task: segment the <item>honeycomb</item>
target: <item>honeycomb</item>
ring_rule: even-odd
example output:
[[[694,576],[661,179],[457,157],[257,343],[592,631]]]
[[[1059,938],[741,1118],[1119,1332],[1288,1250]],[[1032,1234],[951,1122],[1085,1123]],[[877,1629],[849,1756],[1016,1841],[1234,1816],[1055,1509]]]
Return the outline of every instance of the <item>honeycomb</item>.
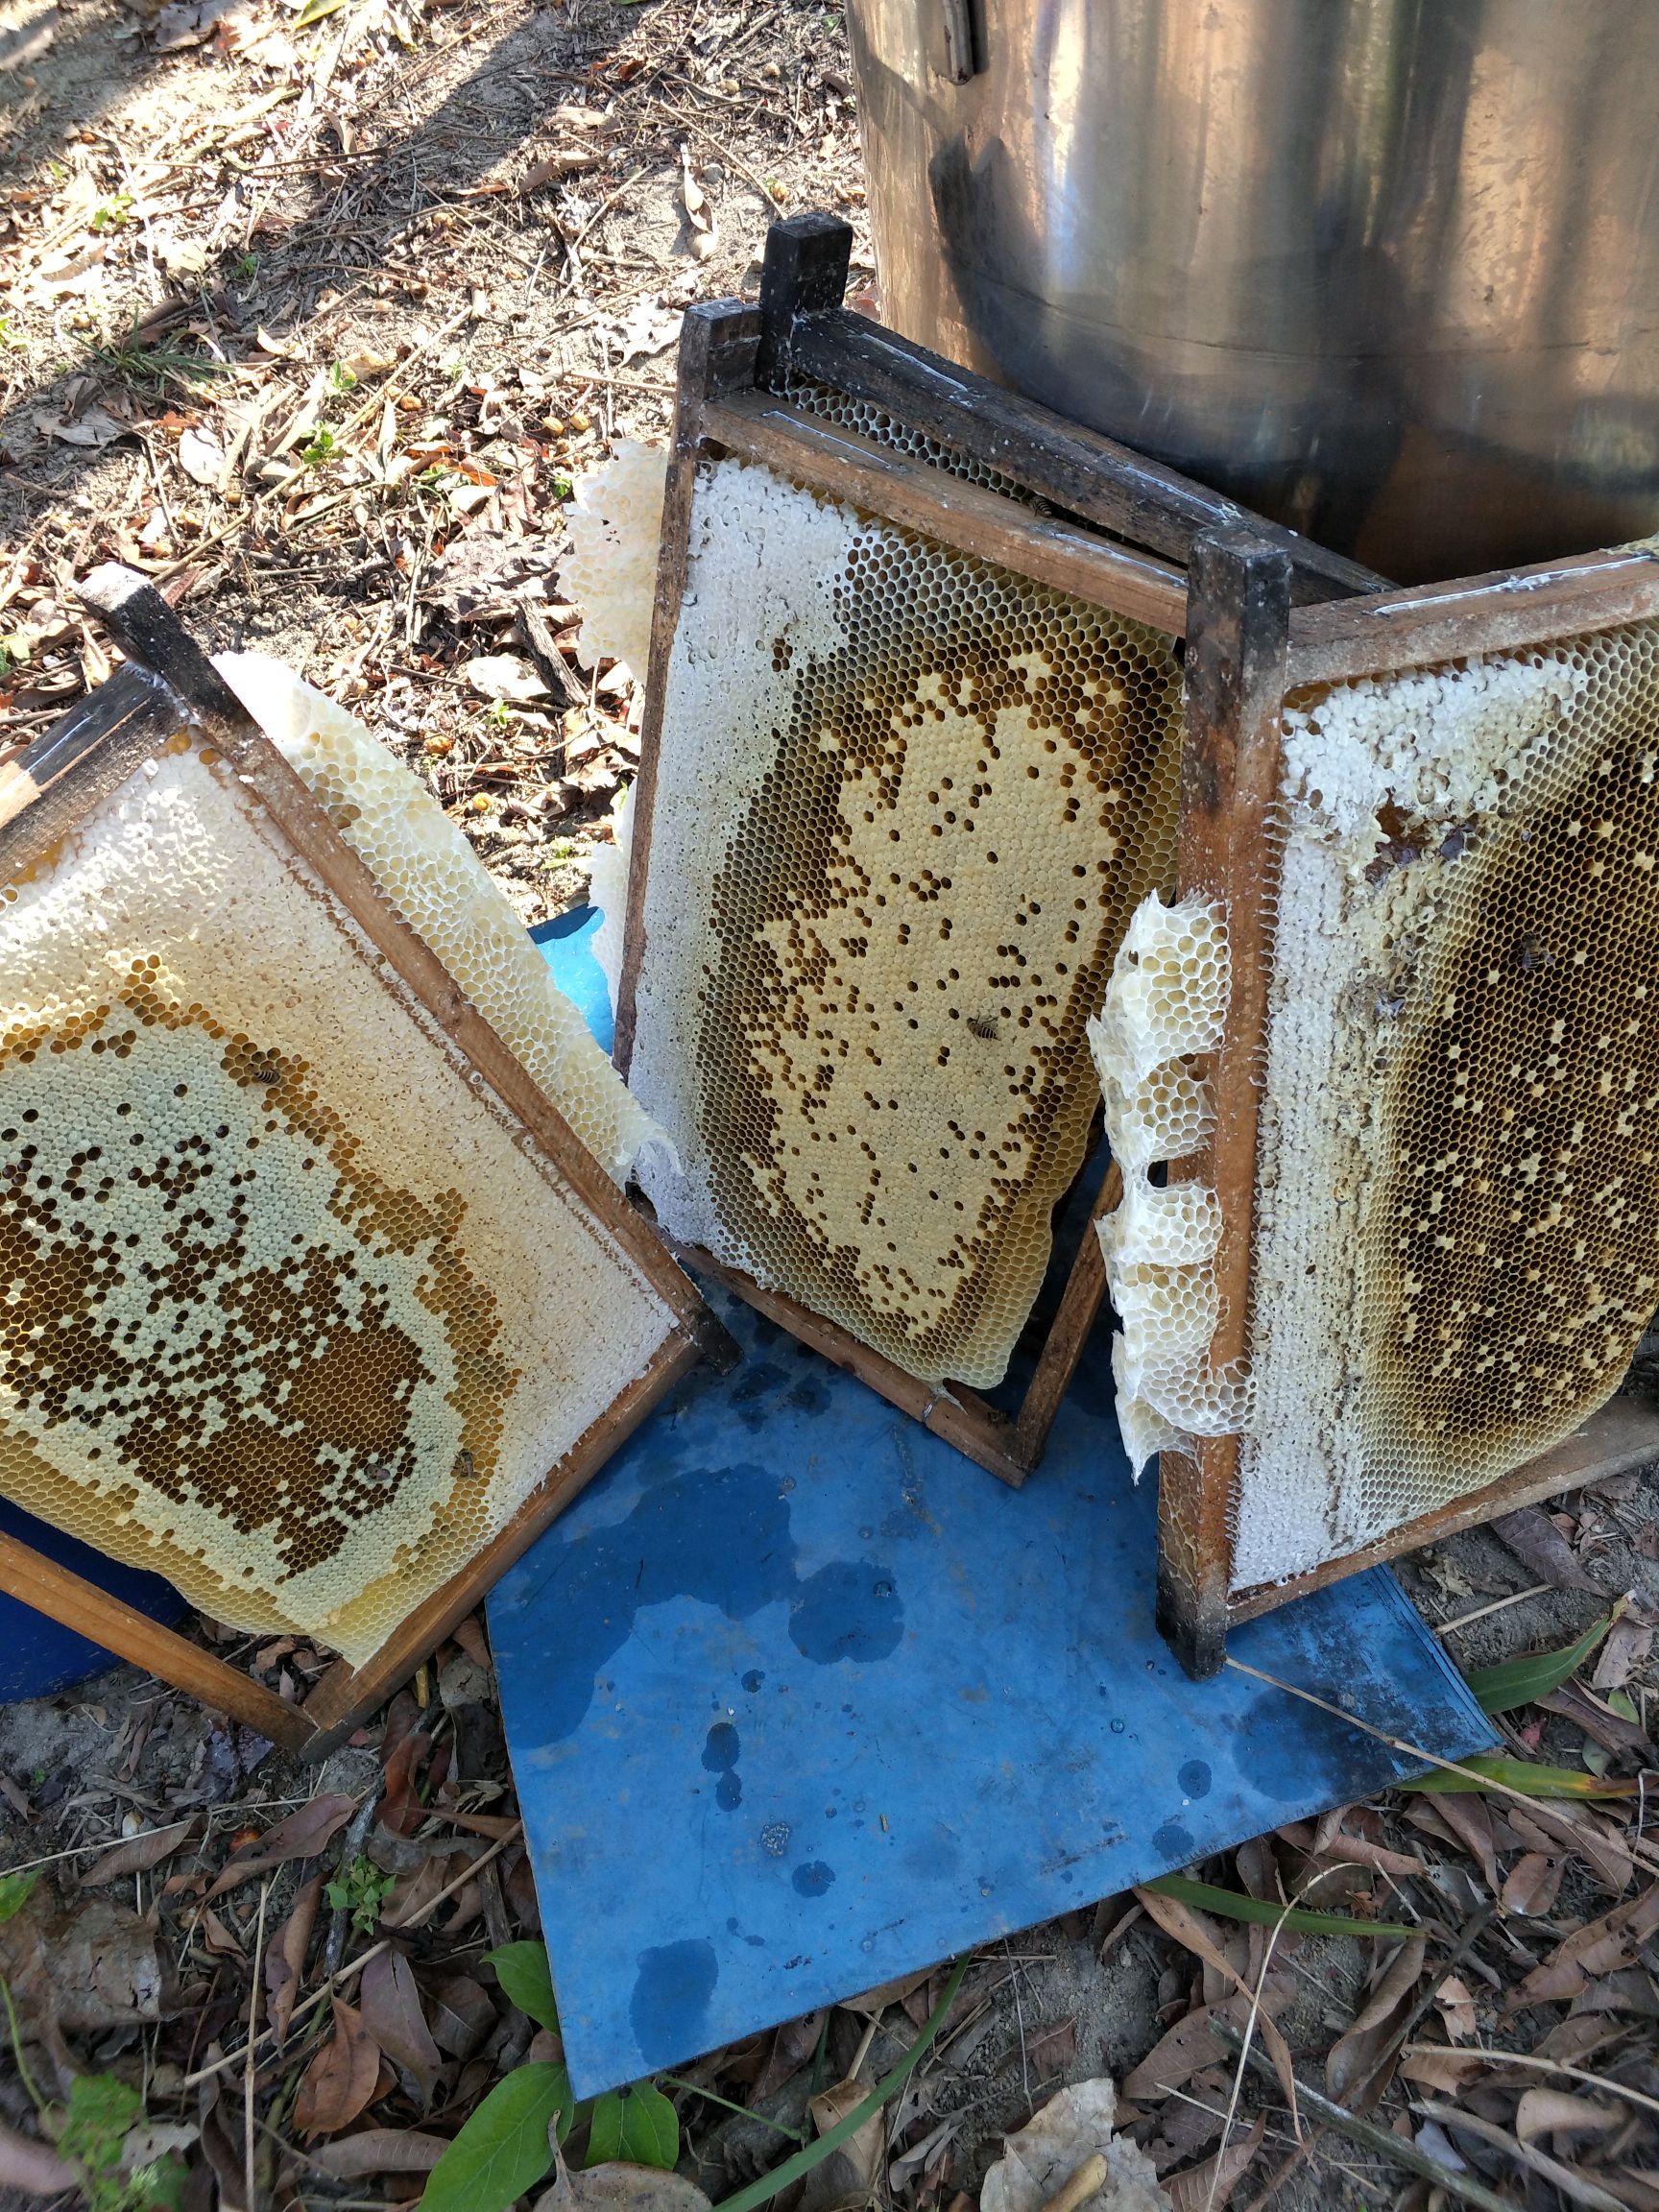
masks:
[[[695,489],[686,590],[668,674],[631,1083],[686,1164],[683,1178],[650,1166],[643,1177],[664,1227],[833,1320],[916,1377],[985,1387],[1000,1378],[1045,1271],[1052,1208],[1077,1169],[1098,1095],[1084,1039],[1127,919],[1173,855],[1181,678],[1168,637],[812,493],[770,469],[725,459],[701,469]]]
[[[618,1184],[625,1182],[642,1146],[661,1137],[589,1032],[580,1012],[553,982],[550,971],[467,840],[420,782],[351,715],[268,655],[221,654],[215,664],[326,811],[335,828],[364,861],[384,896],[439,958],[594,1157]]]
[[[1101,1013],[1087,1028],[1101,1085],[1106,1134],[1124,1179],[1120,1204],[1096,1224],[1119,1328],[1112,1355],[1119,1429],[1137,1479],[1154,1453],[1180,1448],[1195,1436],[1232,1432],[1249,1418],[1249,1382],[1241,1371],[1213,1368],[1209,1350],[1220,1310],[1213,1265],[1223,1225],[1216,1193],[1197,1181],[1154,1182],[1153,1171],[1189,1157],[1202,1144],[1214,1121],[1208,1082],[1190,1063],[1220,1044],[1231,988],[1229,946],[1221,909],[1192,900],[1166,906],[1153,894],[1134,913],[1117,956]]]
[[[878,407],[829,385],[789,371],[782,379],[776,396],[805,414],[810,414],[1024,506],[1064,514],[1002,472],[909,425]]]
[[[471,1559],[660,1348],[673,1324],[661,1297],[524,1138],[223,761],[180,733],[40,858],[0,885],[0,1493],[117,1558],[165,1574],[196,1605],[239,1628],[304,1633],[361,1663],[403,1617]]]
[[[1659,1297],[1659,997],[1650,978],[1659,900],[1659,626],[1644,625],[1321,690],[1286,703],[1284,843],[1257,1196],[1252,1431],[1242,1443],[1236,1583],[1275,1579],[1348,1551],[1535,1457],[1569,1433],[1618,1388]]]
[[[663,449],[634,441],[618,441],[609,461],[581,474],[567,515],[570,546],[561,569],[562,584],[585,610],[581,637],[584,659],[590,662],[602,655],[619,659],[641,682],[647,674],[667,457]]]

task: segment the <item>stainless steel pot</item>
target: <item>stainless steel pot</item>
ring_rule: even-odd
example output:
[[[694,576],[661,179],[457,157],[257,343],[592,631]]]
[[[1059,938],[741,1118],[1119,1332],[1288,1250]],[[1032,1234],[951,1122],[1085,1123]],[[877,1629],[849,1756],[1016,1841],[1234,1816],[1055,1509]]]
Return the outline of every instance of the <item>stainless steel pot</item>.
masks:
[[[904,333],[1178,467],[1404,582],[1585,550],[1659,529],[1659,0],[853,0],[853,30],[884,318]]]

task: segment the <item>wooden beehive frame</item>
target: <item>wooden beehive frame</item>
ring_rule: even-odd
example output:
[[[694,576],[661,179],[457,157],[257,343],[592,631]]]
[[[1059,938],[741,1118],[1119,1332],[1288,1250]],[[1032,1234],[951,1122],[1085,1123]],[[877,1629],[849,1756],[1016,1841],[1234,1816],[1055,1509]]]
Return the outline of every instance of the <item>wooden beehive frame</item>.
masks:
[[[1293,606],[1286,549],[1247,528],[1206,533],[1193,544],[1186,663],[1186,709],[1178,856],[1179,895],[1219,903],[1226,913],[1234,984],[1221,1045],[1208,1059],[1215,1123],[1208,1145],[1179,1169],[1217,1192],[1223,1224],[1215,1266],[1221,1316],[1210,1354],[1216,1369],[1248,1358],[1260,1089],[1266,1036],[1278,849],[1267,829],[1280,785],[1282,702],[1299,688],[1547,643],[1659,615],[1659,555],[1641,547],[1617,549],[1549,565],[1319,605]],[[1363,1548],[1278,1583],[1233,1591],[1230,1526],[1238,1474],[1238,1436],[1198,1439],[1190,1453],[1161,1455],[1158,1623],[1190,1673],[1204,1677],[1222,1665],[1226,1630],[1308,1591],[1503,1513],[1659,1457],[1659,1407],[1630,1397],[1612,1400],[1561,1445],[1497,1480],[1403,1524]]]
[[[648,1364],[550,1471],[502,1529],[450,1581],[413,1609],[372,1658],[358,1667],[338,1660],[301,1706],[290,1705],[250,1676],[11,1536],[0,1536],[0,1589],[249,1725],[289,1750],[319,1756],[400,1685],[609,1457],[681,1376],[703,1356],[729,1365],[734,1354],[729,1335],[663,1248],[495,1033],[471,1007],[440,961],[382,896],[372,875],[150,585],[112,565],[96,572],[81,589],[128,657],[128,664],[0,773],[0,863],[12,868],[47,850],[183,725],[199,727],[233,762],[270,819],[340,902],[409,991],[466,1057],[523,1135],[624,1250],[674,1316],[674,1326]]]
[[[625,1076],[632,1060],[657,774],[668,668],[685,589],[696,469],[705,456],[722,453],[763,464],[811,489],[1180,638],[1187,632],[1188,561],[1199,533],[1249,519],[1235,504],[1123,446],[959,368],[843,307],[853,232],[841,220],[814,213],[777,224],[769,233],[758,306],[725,300],[687,310],[681,346],[638,776],[632,799],[632,860],[613,1057]],[[1036,1464],[1105,1291],[1104,1264],[1093,1228],[1085,1232],[1022,1405],[1013,1420],[970,1390],[930,1388],[841,1328],[698,1250],[683,1255],[1001,1479],[1018,1486]],[[1013,482],[1078,520],[1060,519],[792,406],[776,395],[792,375],[825,385]],[[1254,524],[1283,556],[1292,595],[1310,603],[1378,589],[1383,580],[1286,530]],[[1121,1182],[1110,1167],[1094,1215],[1117,1205]]]

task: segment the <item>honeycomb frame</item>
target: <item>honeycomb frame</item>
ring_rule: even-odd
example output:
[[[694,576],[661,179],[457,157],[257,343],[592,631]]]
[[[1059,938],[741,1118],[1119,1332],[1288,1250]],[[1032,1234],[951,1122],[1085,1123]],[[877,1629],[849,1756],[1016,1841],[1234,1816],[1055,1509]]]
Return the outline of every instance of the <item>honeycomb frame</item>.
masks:
[[[926,539],[950,571],[946,587],[973,590],[976,579],[1022,595],[1034,621],[1049,607],[1150,642],[1147,613],[1161,617],[1160,747],[1135,739],[1119,766],[1159,784],[1163,832],[1133,859],[1116,896],[1116,921],[1083,957],[1056,940],[1062,970],[1088,968],[1066,1001],[1068,1066],[1056,1092],[1065,1122],[1059,1158],[1024,1207],[1041,1247],[1038,1262],[1002,1293],[1012,1317],[1003,1322],[1006,1347],[1019,1336],[1042,1284],[1052,1215],[1080,1167],[1098,1099],[1083,1025],[1098,1005],[1119,928],[1140,897],[1169,867],[1174,811],[1173,740],[1179,725],[1179,668],[1170,644],[1186,615],[1182,571],[986,489],[977,472],[950,466],[949,455],[903,453],[896,438],[882,444],[790,407],[737,376],[723,390],[713,383],[687,399],[687,355],[700,340],[693,309],[682,356],[682,406],[668,475],[650,680],[643,726],[640,774],[630,807],[634,822],[627,927],[617,1010],[617,1057],[646,1111],[664,1125],[682,1164],[696,1165],[696,1126],[665,1093],[664,1070],[694,1064],[700,1047],[687,1021],[674,1018],[654,971],[649,924],[654,900],[660,934],[667,908],[684,899],[687,878],[707,862],[695,830],[686,848],[653,862],[653,832],[662,807],[672,806],[676,844],[688,835],[683,790],[661,785],[665,689],[687,696],[668,659],[686,635],[680,620],[694,520],[706,489],[736,472],[805,499],[834,532],[847,517],[876,562],[902,556],[901,547]],[[845,1299],[828,1295],[824,1280],[769,1268],[743,1240],[727,1235],[718,1209],[704,1208],[697,1218],[677,1203],[672,1171],[654,1165],[640,1178],[672,1242],[804,1339],[817,1345],[1004,1479],[1020,1482],[1039,1456],[1052,1414],[1103,1290],[1104,1273],[1096,1238],[1087,1234],[1076,1247],[1059,1316],[1043,1342],[1036,1378],[1020,1415],[1012,1421],[978,1395],[984,1373],[966,1379],[947,1361],[895,1358],[890,1343],[873,1342]],[[1043,858],[1039,904],[1051,897],[1069,918],[1078,895],[1077,870],[1091,877],[1110,845],[1094,844],[1085,860],[1080,842],[1097,832],[1086,821],[1078,832],[1079,852]],[[960,1041],[971,1052],[997,1051],[999,1030],[1022,1038],[1021,1007],[1005,1022],[998,1008],[958,1007]],[[904,831],[906,857],[919,838],[959,828],[938,779],[955,772],[950,763],[935,761],[940,774],[911,778],[938,790],[933,802],[918,792],[923,813],[940,815]],[[991,731],[975,727],[976,753],[963,760],[968,785],[974,785]],[[895,1307],[911,1293],[898,1250],[889,1293]],[[837,900],[831,895],[807,927],[834,933]],[[742,1070],[729,1066],[719,1070],[725,1096],[742,1092]],[[854,877],[864,864],[851,854],[827,863],[827,888],[840,864]],[[735,909],[726,934],[735,949],[751,926]],[[853,1144],[872,1142],[870,1122],[856,1111]],[[1090,789],[1079,761],[1065,772],[1086,800]],[[1056,822],[1075,820],[1079,807],[1061,794]],[[800,1032],[798,1012],[780,1023],[779,1041]],[[987,791],[964,789],[971,807],[989,798],[989,779],[978,775]],[[926,989],[948,990],[947,959],[936,980],[927,970]],[[777,925],[788,937],[787,900],[780,894]],[[977,1143],[972,1119],[963,1122],[966,1149]],[[936,702],[932,712],[943,723],[950,707]],[[984,1017],[973,1032],[962,1024],[974,1015]],[[1014,1057],[1004,1035],[999,1062]],[[869,427],[890,431],[895,416]],[[895,1116],[901,1087],[890,1083]]]
[[[369,874],[296,774],[145,589],[179,693],[131,664],[23,756],[31,800],[0,829],[0,932],[34,947],[32,968],[9,959],[6,1146],[12,1230],[1,1276],[12,1349],[0,1456],[52,1476],[19,1502],[115,1555],[162,1569],[219,1618],[293,1627],[339,1649],[326,1619],[358,1621],[349,1647],[297,1717],[257,1684],[169,1631],[132,1623],[94,1588],[8,1543],[0,1584],[31,1603],[55,1576],[50,1601],[93,1622],[100,1640],[300,1748],[323,1744],[400,1681],[720,1333],[689,1282]],[[75,933],[79,882],[142,883],[125,845],[199,825],[186,849],[233,891],[238,916],[259,885],[277,938],[334,983],[328,1006],[266,974],[264,932],[234,932],[204,904],[185,932],[150,926],[184,972],[140,946],[144,894],[132,892],[134,957]],[[618,1326],[599,1358],[586,1320],[570,1361],[550,1356],[560,1302],[534,1289],[541,1250],[588,1269]],[[62,1305],[66,1343],[121,1328],[100,1358],[116,1382],[105,1389],[26,1350]],[[277,1223],[309,1227],[285,1354],[266,1284],[301,1262],[251,1267]],[[153,1119],[141,1156],[189,1161],[125,1185],[87,1166],[92,1152]],[[54,1250],[102,1252],[109,1200],[134,1217],[78,1291],[39,1273]],[[331,1544],[361,1600],[320,1620],[307,1579]],[[81,1054],[83,1103],[43,1116],[29,1085],[50,1100],[58,1049]],[[248,1453],[189,1456],[196,1404],[220,1440],[255,1422]],[[159,1269],[145,1211],[178,1213],[175,1259]],[[101,1423],[120,1479],[79,1465],[82,1443]],[[199,1249],[217,1191],[241,1183],[213,1254]],[[218,1020],[215,992],[269,1009],[262,1027]],[[26,975],[59,974],[72,979],[28,1021]],[[228,1179],[248,1116],[270,1199],[247,1166]],[[248,1502],[273,1449],[287,1455],[270,1504]],[[196,936],[218,947],[193,998],[187,982]],[[191,1086],[223,1127],[190,1138]],[[270,1358],[296,1370],[277,1419]],[[264,1562],[245,1591],[232,1588],[231,1557]],[[393,1093],[427,1108],[414,1124],[397,1123]],[[362,1371],[353,1384],[331,1358],[341,1346]],[[217,1342],[241,1347],[219,1381]],[[324,1413],[321,1376],[340,1373]],[[291,1586],[300,1615],[270,1592]]]
[[[1197,1361],[1241,1384],[1225,1434],[1138,1434],[1160,1445],[1160,1623],[1193,1673],[1221,1664],[1226,1627],[1346,1573],[1659,1453],[1659,1406],[1619,1393],[1659,1294],[1659,1035],[1645,1009],[1659,995],[1647,878],[1659,870],[1659,565],[1652,545],[1340,605],[1290,610],[1259,547],[1218,545],[1195,562],[1178,891],[1222,912],[1237,983],[1218,1045],[1190,1064],[1209,1095],[1209,1122],[1166,1174],[1219,1197],[1218,1321]]]

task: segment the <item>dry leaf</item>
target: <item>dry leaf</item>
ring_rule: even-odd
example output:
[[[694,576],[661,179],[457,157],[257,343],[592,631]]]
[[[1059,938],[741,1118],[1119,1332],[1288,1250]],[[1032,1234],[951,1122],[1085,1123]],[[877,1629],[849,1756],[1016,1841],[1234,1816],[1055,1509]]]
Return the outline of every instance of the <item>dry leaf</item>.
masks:
[[[96,2032],[166,2017],[174,2001],[173,1979],[155,1929],[128,1906],[96,1896],[79,1898],[68,1911],[60,1911],[42,1884],[11,1919],[0,1922],[0,1975],[9,1986],[17,2017],[25,2021],[56,2024],[72,2032]]]
[[[1552,1520],[1537,1506],[1527,1506],[1495,1518],[1490,1525],[1494,1533],[1542,1580],[1557,1588],[1579,1590],[1602,1595],[1598,1584],[1589,1577]]]
[[[242,1847],[232,1855],[207,1893],[210,1900],[253,1877],[296,1859],[315,1858],[345,1824],[353,1810],[354,1799],[340,1793],[322,1793],[276,1824],[258,1839]]]
[[[611,345],[618,349],[613,365],[625,368],[635,361],[662,353],[675,344],[680,334],[684,310],[665,308],[650,301],[641,301],[625,316],[612,320],[603,327]]]
[[[153,1868],[183,1846],[197,1832],[198,1822],[194,1819],[156,1830],[143,1832],[99,1855],[80,1871],[79,1882],[83,1887],[98,1887],[117,1879]]]
[[[590,2170],[567,2174],[562,2186],[551,2189],[536,2200],[536,2212],[709,2212],[709,2200],[700,2188],[677,2173],[613,2160]]]
[[[306,2137],[337,2133],[358,2116],[373,2099],[379,2078],[380,2051],[356,2009],[338,1997],[333,2000],[334,2033],[329,2043],[313,2058],[301,2083],[293,2113],[294,2127]]]
[[[1155,2171],[1145,2153],[1126,2136],[1114,2133],[1118,2094],[1110,2079],[1098,2078],[1065,2088],[1038,2111],[1025,2128],[1006,2138],[1002,2156],[986,2174],[980,2196],[980,2212],[1039,2212],[1087,2161],[1098,2155],[1106,2164],[1106,2179],[1088,2200],[1088,2212],[1169,2212],[1169,2200],[1158,2184]]]
[[[194,481],[204,486],[217,488],[225,470],[226,457],[222,445],[208,432],[197,427],[189,427],[180,432],[177,453],[180,468]]]
[[[268,2019],[278,2048],[282,2046],[301,1984],[304,1963],[324,1886],[324,1875],[320,1872],[301,1887],[288,1913],[267,1948],[264,1963]]]
[[[1258,2115],[1248,2136],[1225,2148],[1198,2167],[1168,2177],[1169,2200],[1175,2212],[1213,2212],[1214,2207],[1225,2205],[1261,2148],[1265,2134],[1265,2116]]]
[[[444,2058],[426,2023],[420,1991],[406,1957],[394,1949],[372,1958],[358,1985],[362,2018],[380,2050],[415,2082],[422,2107],[429,2105]]]
[[[98,406],[92,406],[78,419],[61,418],[39,412],[33,417],[35,428],[41,434],[68,445],[90,449],[101,449],[128,433],[131,426]]]
[[[1244,1981],[1220,1950],[1214,1935],[1199,1914],[1179,1901],[1150,1888],[1136,1888],[1135,1895],[1151,1919],[1192,1953],[1226,1984],[1231,1984],[1256,2015],[1256,2031],[1274,2064],[1286,2104],[1293,2115],[1296,2110],[1295,2077],[1290,2050],[1271,2017],[1272,2006]]]
[[[1354,2111],[1369,2111],[1380,2102],[1394,2069],[1399,2044],[1404,2037],[1426,1952],[1426,1941],[1420,1936],[1402,1944],[1364,2008],[1327,2056],[1326,2076],[1330,2095]]]
[[[548,696],[547,685],[528,661],[515,655],[504,654],[476,659],[465,663],[464,674],[474,689],[483,697],[493,700],[525,701]]]
[[[713,216],[706,195],[693,178],[687,150],[683,146],[681,150],[682,177],[681,197],[687,220],[689,236],[689,249],[694,258],[700,261],[708,260],[716,249],[717,236]]]
[[[1233,2054],[1209,2029],[1210,2008],[1197,2008],[1172,2026],[1122,2083],[1124,2098],[1136,2103],[1154,2102],[1166,2094],[1185,2087],[1194,2075],[1214,2064],[1228,2060]]]
[[[238,0],[170,0],[156,15],[153,28],[153,41],[157,52],[177,51],[203,44],[211,36],[221,17],[230,12]]]
[[[1503,1887],[1502,1900],[1503,1911],[1527,1916],[1545,1916],[1552,1910],[1560,1887],[1563,1861],[1538,1852],[1527,1852],[1512,1865]]]
[[[1470,2081],[1488,2075],[1487,2062],[1476,2054],[1457,2054],[1448,2049],[1444,2056],[1420,2048],[1400,2061],[1399,2073],[1406,2079],[1422,2086],[1454,2094],[1459,2093]]]
[[[1654,1635],[1654,1625],[1632,1607],[1616,1623],[1603,1643],[1592,1678],[1593,1688],[1603,1693],[1623,1687],[1633,1671],[1645,1662],[1650,1651]]]
[[[384,2173],[429,2173],[448,2147],[447,2140],[415,2129],[371,2128],[334,2142],[322,2144],[307,2153],[307,2164],[337,2180],[357,2180]]]
[[[1473,1994],[1461,1978],[1452,1975],[1445,1978],[1435,1988],[1435,2004],[1449,2035],[1454,2042],[1471,2040],[1478,2032],[1478,2020]]]
[[[1528,2143],[1543,2134],[1581,2135],[1611,2132],[1625,2124],[1626,2112],[1591,2102],[1587,2098],[1544,2086],[1527,2089],[1521,2098],[1515,2119],[1515,2130],[1520,2142]]]

